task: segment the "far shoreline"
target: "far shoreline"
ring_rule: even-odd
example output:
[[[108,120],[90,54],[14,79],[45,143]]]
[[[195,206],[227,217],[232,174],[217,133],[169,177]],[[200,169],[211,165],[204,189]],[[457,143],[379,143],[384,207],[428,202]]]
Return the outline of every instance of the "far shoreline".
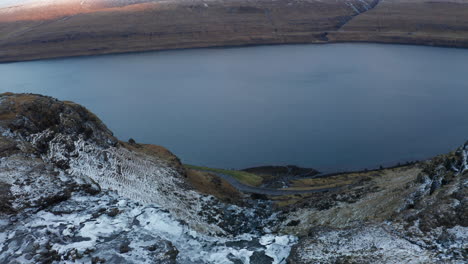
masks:
[[[394,45],[405,46],[423,47],[434,48],[457,49],[468,50],[468,43],[459,45],[440,44],[428,43],[395,42],[375,41],[329,41],[327,42],[302,42],[280,43],[267,43],[245,44],[221,45],[203,46],[164,48],[159,48],[143,50],[116,51],[97,53],[93,53],[83,52],[82,54],[39,56],[40,57],[35,56],[30,58],[27,57],[14,59],[4,59],[0,57],[0,64],[8,64],[24,62],[43,61],[49,61],[65,59],[84,58],[118,55],[140,54],[160,52],[180,51],[189,50],[199,50],[222,49],[253,48],[254,47],[285,46],[310,45],[316,45],[318,46],[323,45],[358,44]]]

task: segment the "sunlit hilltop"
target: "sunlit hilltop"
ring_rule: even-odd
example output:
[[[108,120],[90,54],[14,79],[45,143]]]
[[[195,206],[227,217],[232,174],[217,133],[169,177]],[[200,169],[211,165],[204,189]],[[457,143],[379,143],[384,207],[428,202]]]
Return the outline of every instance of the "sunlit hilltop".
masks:
[[[0,3],[0,22],[28,21],[41,20],[48,20],[67,17],[68,16],[84,13],[109,10],[108,11],[123,9],[128,10],[138,10],[144,8],[145,3],[154,1],[150,0],[70,0],[8,0],[8,1]]]
[[[92,2],[88,0],[89,1],[67,0],[5,0],[0,2],[0,7],[4,8],[5,7],[26,6],[26,5],[30,6],[35,5],[35,6],[42,5],[59,4],[61,3],[72,2]],[[92,1],[95,2],[97,1]]]

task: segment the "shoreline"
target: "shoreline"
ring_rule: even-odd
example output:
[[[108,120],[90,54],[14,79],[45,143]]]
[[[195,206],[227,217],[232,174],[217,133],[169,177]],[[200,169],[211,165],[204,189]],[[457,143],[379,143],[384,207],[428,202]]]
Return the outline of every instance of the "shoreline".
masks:
[[[371,169],[340,171],[328,173],[322,173],[313,169],[317,173],[312,175],[289,175],[281,174],[279,170],[280,168],[289,167],[294,167],[299,170],[303,170],[308,169],[293,165],[281,166],[270,165],[266,166],[252,167],[247,169],[233,170],[197,166],[184,164],[186,168],[202,172],[211,173],[225,180],[240,192],[264,195],[278,196],[300,194],[319,193],[333,191],[343,187],[296,190],[289,190],[290,187],[286,187],[278,188],[273,185],[278,181],[290,183],[295,180],[320,179],[329,178],[337,176],[356,174],[378,173],[396,169],[417,167],[424,162],[429,161],[441,155],[447,155],[445,154],[440,154],[433,157],[420,161],[411,161],[390,166],[379,166],[381,168]],[[253,185],[246,182],[245,178],[243,179],[236,177],[235,173],[242,173],[247,172],[253,177],[265,177],[260,185]],[[246,170],[260,170],[267,167],[274,169],[269,173],[259,173],[248,171]]]
[[[468,48],[468,0],[459,1],[455,3],[439,0],[428,2],[421,0],[406,2],[398,0],[381,1],[377,0],[297,1],[297,2],[258,0],[254,1],[242,0],[223,2],[214,0],[208,4],[201,0],[164,2],[149,0],[140,8],[132,8],[132,5],[114,8],[80,10],[70,15],[63,5],[53,6],[14,8],[8,12],[0,10],[0,59],[1,63],[96,55],[119,54],[201,48],[223,48],[274,45],[353,43],[377,43],[462,48]],[[29,15],[41,13],[53,15],[31,19]]]
[[[317,42],[301,42],[279,43],[268,43],[229,45],[219,45],[199,46],[176,48],[160,48],[144,50],[117,51],[98,53],[88,53],[69,55],[53,55],[49,56],[47,55],[38,57],[28,58],[29,57],[14,59],[4,59],[0,57],[0,64],[7,64],[24,62],[43,61],[49,61],[65,59],[83,58],[98,57],[103,56],[140,54],[160,52],[194,50],[225,49],[249,48],[256,47],[283,46],[310,45],[318,45],[316,46],[325,45],[348,44],[365,44],[388,45],[410,46],[435,48],[458,49],[468,50],[468,43],[461,45],[451,45],[427,43],[396,42],[374,41],[355,41],[351,40],[349,41],[339,41]]]

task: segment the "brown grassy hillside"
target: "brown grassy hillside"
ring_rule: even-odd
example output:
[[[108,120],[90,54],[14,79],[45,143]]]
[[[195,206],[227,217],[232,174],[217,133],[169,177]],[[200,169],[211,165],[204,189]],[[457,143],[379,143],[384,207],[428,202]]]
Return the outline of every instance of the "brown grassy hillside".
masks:
[[[440,45],[468,47],[468,0],[434,0],[430,1],[416,0],[373,0],[295,1],[283,0],[279,1],[261,0],[255,1],[241,0],[219,1],[186,0],[158,1],[151,0],[136,1],[132,4],[108,5],[97,1],[95,5],[85,6],[71,0],[68,4],[25,6],[0,9],[0,61],[12,61],[71,56],[182,48],[243,45],[297,43],[320,43],[350,41],[360,41]]]

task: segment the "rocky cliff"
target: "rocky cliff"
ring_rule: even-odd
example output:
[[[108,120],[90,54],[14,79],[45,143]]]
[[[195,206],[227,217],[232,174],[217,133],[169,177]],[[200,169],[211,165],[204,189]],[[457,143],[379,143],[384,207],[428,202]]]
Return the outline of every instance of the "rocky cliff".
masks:
[[[269,235],[263,230],[274,221],[269,210],[248,204],[244,207],[224,203],[211,195],[198,192],[177,158],[162,147],[119,142],[98,118],[83,107],[70,102],[62,102],[52,98],[38,95],[5,93],[0,95],[0,185],[1,191],[0,212],[0,263],[60,263],[64,262],[101,263],[174,263],[177,259],[179,263],[208,263],[250,258],[254,252],[256,257],[272,259],[287,254],[294,237]],[[256,240],[248,251],[243,245],[252,239]]]
[[[306,198],[298,205],[290,207],[283,222],[283,230],[298,234],[301,238],[294,248],[290,256],[290,263],[463,263],[468,257],[466,250],[468,243],[468,201],[467,197],[468,177],[468,143],[453,152],[419,164],[367,174],[365,180],[350,186],[344,190],[317,197]]]
[[[0,263],[9,263],[286,263],[463,263],[467,259],[468,233],[468,202],[466,188],[468,184],[468,143],[453,152],[422,162],[387,169],[322,176],[292,177],[288,188],[278,190],[278,195],[248,195],[242,193],[214,174],[184,168],[176,157],[163,147],[119,141],[96,116],[80,105],[39,95],[0,93]],[[260,168],[260,173],[270,172],[270,167]]]

